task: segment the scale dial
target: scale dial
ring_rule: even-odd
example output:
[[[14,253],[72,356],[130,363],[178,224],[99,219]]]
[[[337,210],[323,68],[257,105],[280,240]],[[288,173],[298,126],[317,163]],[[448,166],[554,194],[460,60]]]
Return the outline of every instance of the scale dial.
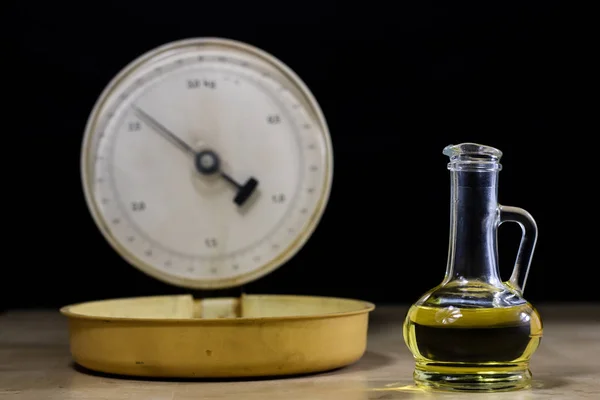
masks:
[[[173,42],[146,53],[122,70],[102,93],[87,122],[82,152],[82,172],[85,196],[93,217],[105,238],[121,256],[134,266],[153,277],[178,286],[201,289],[234,287],[263,276],[289,260],[304,244],[318,223],[328,200],[332,178],[332,152],[328,127],[319,106],[309,90],[297,75],[274,57],[250,45],[225,39],[207,38]]]

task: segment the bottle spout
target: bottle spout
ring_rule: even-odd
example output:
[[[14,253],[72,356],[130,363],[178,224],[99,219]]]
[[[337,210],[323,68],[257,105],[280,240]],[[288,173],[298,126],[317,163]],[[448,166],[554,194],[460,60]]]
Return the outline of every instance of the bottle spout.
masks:
[[[502,169],[502,165],[499,163],[503,153],[500,150],[493,147],[475,143],[463,143],[455,145],[449,145],[444,148],[443,153],[451,159],[447,169],[454,170],[471,170],[498,171]]]

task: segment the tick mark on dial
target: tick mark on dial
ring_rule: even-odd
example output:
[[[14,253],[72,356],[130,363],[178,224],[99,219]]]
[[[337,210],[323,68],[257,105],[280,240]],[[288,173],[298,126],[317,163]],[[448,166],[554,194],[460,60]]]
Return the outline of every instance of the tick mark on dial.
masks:
[[[272,249],[276,250],[279,249],[280,245],[279,247],[279,244],[273,244],[272,247]]]
[[[198,56],[197,60],[200,61],[204,61],[204,57],[202,56]]]
[[[254,256],[253,259],[253,261],[257,262],[260,261],[261,257],[260,259],[260,256]]]
[[[145,255],[148,256],[152,256],[153,253],[151,249],[149,249],[145,251]]]
[[[102,204],[106,205],[107,204],[111,201],[110,200],[106,198],[104,198],[101,200]]]
[[[316,149],[316,145],[314,144],[309,144],[308,147],[308,149],[312,150]]]
[[[232,267],[234,270],[238,270],[239,269],[239,265],[237,264],[233,264]]]
[[[180,59],[175,62],[180,65],[183,64],[184,60],[182,59]]]
[[[168,260],[164,262],[164,266],[168,268],[170,268],[172,266],[172,262],[169,260]]]
[[[219,57],[218,56],[217,61],[222,62],[227,62],[227,58],[225,57]]]
[[[308,209],[307,208],[303,208],[299,211],[303,214],[307,213]]]
[[[312,194],[313,192],[314,194],[314,188],[309,188],[308,187],[307,192]]]
[[[296,231],[292,228],[289,228],[288,231],[288,233],[292,234]]]
[[[311,127],[311,125],[309,124],[304,124],[303,127],[305,129],[310,129]]]
[[[127,239],[129,242],[133,242],[135,239],[135,237],[133,236],[128,236]]]
[[[187,270],[187,272],[194,272],[194,268],[192,267],[188,267]]]
[[[212,267],[210,270],[210,271],[212,274],[216,274],[217,273],[217,269],[216,267]]]
[[[316,171],[318,170],[318,166],[314,165],[311,165],[309,169],[311,170],[309,171]]]
[[[120,223],[120,219],[118,218],[116,218],[112,220],[113,224],[115,224],[115,225]]]

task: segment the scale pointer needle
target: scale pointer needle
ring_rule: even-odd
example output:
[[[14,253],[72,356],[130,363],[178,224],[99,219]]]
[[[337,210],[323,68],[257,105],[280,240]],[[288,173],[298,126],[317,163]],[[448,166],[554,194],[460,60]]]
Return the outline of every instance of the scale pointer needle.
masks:
[[[152,117],[136,106],[131,107],[141,119],[155,130],[182,150],[190,155],[194,157],[196,170],[201,174],[206,175],[211,175],[217,173],[225,180],[234,186],[238,190],[233,200],[236,205],[241,206],[248,200],[258,186],[258,180],[251,176],[243,185],[234,180],[231,176],[220,169],[220,160],[217,154],[210,150],[205,150],[197,152],[185,142]]]
[[[157,121],[152,117],[136,106],[132,106],[133,109],[143,121],[150,125],[159,133],[172,142],[178,147],[185,152],[193,156],[197,155],[193,148]]]
[[[234,199],[234,203],[241,206],[247,201],[258,186],[258,180],[252,177],[249,178],[244,184],[240,184],[229,175],[220,169],[220,158],[214,151],[208,150],[199,151],[195,156],[195,162],[197,171],[204,175],[212,175],[218,173],[221,177],[232,185],[237,188],[237,193]]]

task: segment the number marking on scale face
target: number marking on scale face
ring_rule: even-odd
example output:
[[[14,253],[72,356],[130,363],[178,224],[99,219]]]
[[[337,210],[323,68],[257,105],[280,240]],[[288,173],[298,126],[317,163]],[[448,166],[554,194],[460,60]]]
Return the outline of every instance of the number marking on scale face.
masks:
[[[332,173],[331,146],[326,124],[313,98],[295,76],[281,73],[279,62],[227,48],[207,50],[192,46],[189,50],[158,53],[136,67],[130,66],[105,91],[88,123],[83,155],[83,172],[86,197],[101,231],[117,251],[132,264],[149,274],[175,284],[198,288],[221,287],[238,285],[268,273],[297,252],[319,221],[328,197]]]

